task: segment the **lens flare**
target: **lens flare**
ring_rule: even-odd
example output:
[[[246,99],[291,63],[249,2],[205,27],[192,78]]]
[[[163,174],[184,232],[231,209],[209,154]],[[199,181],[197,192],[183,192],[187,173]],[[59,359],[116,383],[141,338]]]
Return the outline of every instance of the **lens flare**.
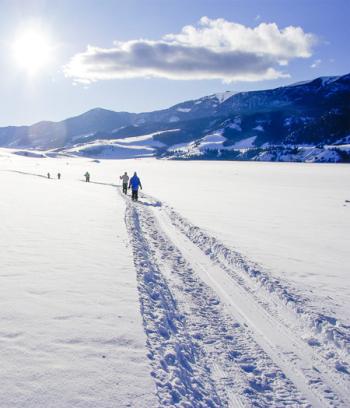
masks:
[[[35,74],[43,68],[48,65],[52,57],[52,49],[49,38],[45,32],[39,29],[33,28],[29,28],[18,33],[13,44],[13,55],[17,65],[31,74]]]

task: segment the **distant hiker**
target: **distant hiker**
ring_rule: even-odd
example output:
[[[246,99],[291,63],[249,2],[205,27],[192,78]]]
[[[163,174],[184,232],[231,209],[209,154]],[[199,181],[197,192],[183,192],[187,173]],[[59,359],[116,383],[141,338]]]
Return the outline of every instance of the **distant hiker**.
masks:
[[[84,174],[86,182],[90,182],[90,176],[89,172],[87,172]]]
[[[47,173],[47,178],[50,179],[50,173]]]
[[[124,174],[125,175],[120,176],[120,178],[122,181],[122,189],[124,194],[127,194],[128,185],[129,179],[129,177],[126,171]]]
[[[61,174],[59,172],[57,175],[58,180],[60,180],[61,176]]]
[[[141,190],[142,188],[141,182],[135,171],[134,174],[129,183],[129,188],[131,188],[132,192],[132,199],[133,201],[137,201],[138,199],[138,189],[140,186]]]

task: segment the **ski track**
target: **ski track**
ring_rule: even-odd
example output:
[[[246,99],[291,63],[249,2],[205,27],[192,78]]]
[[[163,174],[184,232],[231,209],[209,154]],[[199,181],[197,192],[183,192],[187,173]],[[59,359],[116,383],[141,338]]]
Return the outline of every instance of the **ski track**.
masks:
[[[156,381],[160,406],[207,407],[256,407],[343,407],[350,406],[349,391],[349,376],[347,358],[348,347],[346,327],[342,327],[329,316],[323,315],[307,308],[307,300],[260,268],[190,223],[168,206],[153,198],[142,194],[142,201],[134,204],[127,199],[126,224],[131,238],[137,275],[141,309],[146,333],[153,375]],[[185,354],[179,355],[177,350],[185,350]]]
[[[237,406],[236,401],[240,399],[241,405],[266,406],[302,406],[307,405],[293,385],[255,342],[244,325],[232,316],[228,315],[222,306],[220,300],[212,288],[201,280],[189,262],[184,258],[177,246],[169,240],[152,216],[145,215],[145,229],[150,235],[149,241],[156,250],[158,259],[160,259],[161,269],[166,276],[172,291],[186,317],[187,329],[207,357],[216,385],[217,391],[227,406]]]
[[[258,265],[248,260],[239,253],[228,248],[218,240],[190,223],[168,206],[164,206],[172,224],[180,230],[185,235],[209,257],[216,262],[244,286],[254,296],[257,290],[263,288],[270,297],[274,297],[279,308],[283,304],[289,308],[298,318],[305,328],[311,329],[313,335],[318,336],[321,342],[336,348],[340,357],[348,358],[350,353],[350,327],[343,324],[333,317],[307,307],[307,300],[293,288],[290,288],[279,280],[274,278],[266,272]],[[275,308],[272,301],[265,305],[273,313]],[[258,301],[263,302],[263,298]]]
[[[142,223],[138,209],[134,204],[127,207],[126,218],[126,224],[131,237],[136,267],[141,308],[149,352],[149,357],[153,370],[151,374],[155,379],[160,406],[171,406],[176,405],[184,407],[218,407],[222,406],[219,398],[216,393],[201,351],[192,340],[186,329],[185,317],[181,313],[164,277],[154,259],[153,251],[142,229]]]
[[[315,361],[325,366],[325,371],[335,378],[334,384],[336,388],[338,383],[341,392],[349,387],[350,373],[349,351],[350,341],[349,327],[336,320],[330,313],[326,314],[314,309],[305,298],[294,289],[271,276],[259,266],[248,260],[238,253],[226,247],[215,238],[191,224],[172,209],[167,206],[163,206],[169,218],[167,222],[171,223],[208,257],[214,263],[227,273],[239,286],[251,300],[257,304],[280,325],[289,331],[288,335],[301,345],[299,346],[308,350],[308,354],[312,355]],[[349,393],[345,392],[348,402],[350,407]],[[294,337],[296,331],[299,338]]]
[[[294,335],[295,325],[291,327],[280,317],[284,316],[293,317],[284,310],[284,305],[280,305],[282,313],[278,314],[276,310],[271,315],[271,309],[264,298],[261,300],[247,287],[247,283],[242,279],[234,280],[238,277],[229,269],[222,264],[214,264],[211,259],[207,257],[208,251],[203,254],[197,248],[193,248],[193,243],[181,237],[177,244],[195,267],[196,272],[217,292],[230,310],[231,314],[236,316],[241,323],[248,326],[252,336],[278,365],[282,368],[286,375],[291,379],[314,406],[348,406],[348,374],[344,380],[340,374],[337,366],[330,368],[327,358],[325,362],[320,359],[310,343],[306,343]],[[163,215],[159,218],[163,229],[168,230],[173,240],[178,238],[176,232],[169,229],[170,220]],[[319,349],[321,344],[317,343]]]
[[[199,278],[189,263],[163,232],[150,209],[139,203],[127,205],[126,221],[132,240],[139,285],[141,306],[153,370],[157,383],[160,405],[197,406],[210,406],[208,401],[201,401],[193,397],[191,387],[184,387],[176,401],[172,397],[175,388],[169,386],[175,382],[168,379],[173,373],[168,373],[162,381],[157,381],[163,377],[165,354],[169,352],[169,347],[182,346],[194,350],[191,371],[194,375],[201,375],[195,380],[216,396],[209,401],[217,406],[258,406],[262,407],[275,406],[309,406],[307,401],[285,375],[254,340],[246,327],[227,313],[214,291]],[[158,300],[159,289],[163,290],[161,302],[154,302],[154,279],[149,280],[149,270],[155,272],[161,284],[156,291]],[[173,330],[174,316],[181,316],[181,329]],[[178,360],[172,360],[175,366],[182,366]],[[182,376],[175,372],[180,381]],[[159,203],[155,203],[154,207],[160,207]],[[164,301],[163,295],[169,300]],[[165,381],[168,386],[164,388]]]

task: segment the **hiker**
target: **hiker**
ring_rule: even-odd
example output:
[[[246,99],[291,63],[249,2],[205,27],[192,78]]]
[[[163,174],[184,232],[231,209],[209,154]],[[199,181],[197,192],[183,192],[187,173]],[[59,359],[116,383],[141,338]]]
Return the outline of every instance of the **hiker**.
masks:
[[[59,172],[57,175],[58,180],[60,180],[61,176],[61,174]]]
[[[48,171],[47,176],[47,178],[50,179],[50,173]]]
[[[138,189],[140,186],[141,190],[142,188],[141,182],[135,171],[134,174],[129,183],[129,188],[131,188],[132,192],[132,199],[133,201],[137,201],[138,199]]]
[[[125,175],[120,176],[120,178],[122,181],[122,190],[124,194],[127,194],[128,185],[129,179],[129,177],[126,171],[124,174]]]
[[[84,174],[86,182],[90,182],[90,176],[89,172],[87,172]]]

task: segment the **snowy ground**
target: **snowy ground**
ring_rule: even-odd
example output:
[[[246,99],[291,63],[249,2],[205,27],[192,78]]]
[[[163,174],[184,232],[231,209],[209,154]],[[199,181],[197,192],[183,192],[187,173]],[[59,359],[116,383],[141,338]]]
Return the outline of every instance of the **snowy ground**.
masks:
[[[41,172],[35,164],[27,166],[16,160],[9,166],[1,159],[1,170],[8,167],[25,173],[1,171],[0,229],[1,242],[0,247],[1,270],[0,277],[0,363],[1,369],[0,406],[4,408],[17,407],[128,407],[156,406],[154,387],[150,374],[145,343],[146,339],[142,326],[132,257],[124,224],[124,202],[116,200],[115,187],[92,184],[89,189],[65,170],[61,182],[40,177]]]
[[[173,162],[150,159],[93,161],[88,159],[23,157],[0,150],[1,218],[0,333],[2,378],[0,389],[0,407],[148,407],[165,406],[194,407],[302,407],[350,407],[350,334],[349,231],[350,217],[349,166],[234,162]],[[139,171],[144,187],[139,203],[134,204],[120,193],[118,176],[125,171]],[[92,184],[81,182],[86,169],[92,174]],[[62,174],[62,180],[44,178],[48,171],[54,177],[59,170]]]

